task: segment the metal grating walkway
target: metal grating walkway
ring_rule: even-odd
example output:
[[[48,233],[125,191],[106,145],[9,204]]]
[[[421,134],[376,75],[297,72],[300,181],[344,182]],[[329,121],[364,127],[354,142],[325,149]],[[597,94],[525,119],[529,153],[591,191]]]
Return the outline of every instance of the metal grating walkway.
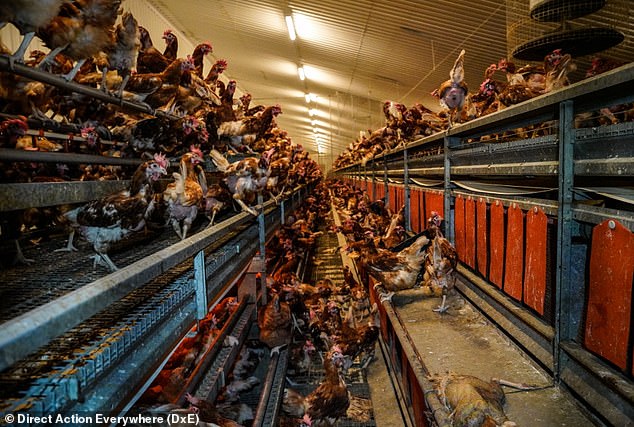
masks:
[[[335,285],[343,285],[344,281],[343,266],[337,235],[324,229],[324,233],[317,238],[316,247],[314,253],[314,257],[318,262],[311,267],[310,276],[312,284],[321,279],[330,279]],[[344,378],[351,395],[356,398],[371,399],[370,389],[368,384],[365,370],[361,368],[360,363],[356,360]],[[288,377],[297,385],[292,387],[306,396],[322,382],[324,375],[323,365],[319,356],[315,355],[313,359],[312,367],[307,375]],[[338,419],[337,426],[372,427],[376,426],[374,418],[374,408],[369,413],[369,422],[359,422],[346,418]]]

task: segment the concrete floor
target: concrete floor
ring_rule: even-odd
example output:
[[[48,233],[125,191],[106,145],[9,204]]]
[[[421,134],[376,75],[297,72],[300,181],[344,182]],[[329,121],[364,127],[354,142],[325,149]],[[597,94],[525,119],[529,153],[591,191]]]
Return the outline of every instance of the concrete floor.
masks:
[[[513,343],[482,316],[479,312],[457,295],[449,297],[450,310],[443,315],[432,310],[440,304],[440,297],[423,297],[421,290],[414,289],[397,293],[392,300],[396,311],[403,320],[426,367],[432,375],[449,372],[472,375],[489,381],[491,377],[545,387],[541,390],[519,391],[504,387],[507,398],[505,410],[509,420],[516,422],[518,426],[591,426],[592,422],[569,396],[553,384],[551,378],[521,352]],[[372,363],[368,377],[375,385],[377,392],[371,392],[378,426],[402,426],[402,421],[396,421],[394,417],[397,406],[388,392],[391,387],[386,372],[379,372],[381,360]]]
[[[368,366],[366,374],[372,400],[374,416],[374,420],[377,427],[393,427],[405,425],[402,417],[391,380],[386,362],[382,354],[378,344],[377,344],[375,356],[375,360]]]

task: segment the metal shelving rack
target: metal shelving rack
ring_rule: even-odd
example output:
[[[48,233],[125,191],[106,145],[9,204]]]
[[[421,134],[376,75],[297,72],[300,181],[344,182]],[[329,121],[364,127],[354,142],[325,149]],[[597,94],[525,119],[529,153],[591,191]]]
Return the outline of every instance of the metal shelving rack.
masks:
[[[597,127],[575,128],[575,117],[580,113],[600,110],[607,106],[634,103],[634,62],[608,72],[573,84],[565,88],[454,127],[444,132],[409,142],[406,153],[400,148],[382,154],[369,161],[365,169],[356,164],[332,171],[334,176],[351,180],[364,188],[385,185],[385,196],[389,198],[388,186],[397,187],[408,203],[412,188],[424,191],[427,187],[443,192],[447,237],[456,243],[456,201],[481,201],[490,207],[494,203],[525,210],[540,209],[550,220],[550,240],[554,246],[551,262],[554,292],[553,317],[546,319],[509,297],[477,270],[461,262],[460,271],[472,284],[461,292],[479,307],[562,385],[587,404],[602,422],[617,425],[634,418],[634,384],[630,359],[625,370],[616,368],[607,360],[584,348],[581,328],[585,320],[583,307],[588,291],[587,266],[591,244],[585,235],[587,229],[607,221],[618,222],[631,232],[634,228],[634,208],[623,200],[631,197],[634,168],[634,121]],[[614,196],[609,208],[586,203],[577,195],[586,193],[601,182],[606,182],[601,195]],[[548,124],[548,132],[523,138],[520,133],[511,140],[501,141],[494,136],[544,123]]]
[[[256,208],[260,213],[257,218],[242,212],[113,272],[4,322],[0,331],[0,370],[6,399],[2,408],[4,413],[21,411],[37,416],[60,413],[125,413],[151,383],[182,338],[227,294],[236,295],[241,304],[220,335],[238,334],[242,343],[255,316],[256,302],[266,299],[254,285],[256,275],[263,274],[262,263],[265,242],[300,204],[310,190],[309,185],[288,190],[279,200],[264,202],[260,196]],[[0,213],[28,208],[87,202],[126,188],[129,180],[111,181],[79,181],[0,184]],[[67,81],[60,76],[14,62],[6,55],[0,55],[0,71],[12,73],[119,107],[123,110],[173,120],[181,118],[141,103],[133,102],[98,89]],[[74,153],[26,151],[0,148],[0,162],[75,163],[138,166],[143,160]],[[29,127],[40,128],[39,132],[30,129],[27,134],[84,142],[76,126],[29,119]],[[231,367],[237,355],[236,348],[223,348],[223,339],[219,339],[210,351],[211,374],[220,375],[217,366]],[[100,315],[117,320],[115,325],[108,324],[87,343],[69,344],[84,332],[99,326]],[[77,346],[69,359],[61,358],[51,372],[41,377],[37,369],[70,345]],[[210,397],[222,385],[219,377],[207,384]],[[188,384],[182,392],[192,391],[196,384]],[[117,145],[118,141],[103,141],[104,144]],[[19,381],[20,387],[12,387],[14,381]],[[215,171],[206,164],[207,172]],[[9,390],[18,390],[11,396]]]
[[[61,204],[86,202],[125,188],[129,182],[124,180],[114,182],[104,181],[24,184],[0,184],[0,212],[32,207],[51,206]],[[66,80],[58,75],[12,61],[8,55],[0,53],[0,71],[15,74],[31,80],[38,81],[67,91],[84,95],[96,100],[118,106],[124,110],[172,120],[177,120],[181,118],[160,110],[153,109],[147,104],[131,101],[99,89]],[[19,162],[68,163],[81,163],[126,166],[136,166],[142,163],[142,159],[112,157],[74,153],[26,151],[2,148],[0,152],[0,161]],[[86,140],[73,131],[64,134],[64,130],[77,127],[52,121],[38,123],[38,120],[29,120],[29,126],[36,124],[43,136],[56,139],[71,139],[78,142]],[[105,144],[121,144],[115,141],[104,141]]]
[[[292,213],[301,203],[306,191],[297,188],[284,195],[284,208],[270,201],[256,207],[261,212],[259,221],[247,213],[240,213],[74,291],[3,323],[0,333],[0,371],[9,372],[18,364],[25,367],[25,375],[41,361],[47,360],[46,348],[66,336],[72,337],[73,331],[89,331],[92,322],[104,316],[135,294],[146,295],[143,304],[119,319],[120,327],[113,327],[106,335],[102,334],[85,348],[77,348],[71,360],[59,361],[59,366],[49,375],[34,382],[29,380],[25,383],[26,389],[20,395],[6,401],[4,411],[23,411],[39,416],[54,413],[126,411],[126,406],[143,392],[182,337],[228,293],[237,294],[247,313],[253,313],[256,289],[238,285],[260,249],[261,240],[270,238],[283,220],[282,216]],[[224,364],[231,366],[237,354],[234,350]],[[158,280],[161,291],[153,295],[151,289]],[[234,313],[237,319],[243,310]],[[217,345],[222,348],[222,339]]]

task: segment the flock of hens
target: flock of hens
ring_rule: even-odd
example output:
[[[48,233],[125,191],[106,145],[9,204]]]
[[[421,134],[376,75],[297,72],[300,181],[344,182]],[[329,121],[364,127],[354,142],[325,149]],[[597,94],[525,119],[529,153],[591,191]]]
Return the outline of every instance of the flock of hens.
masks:
[[[384,102],[383,110],[386,120],[386,125],[373,131],[363,132],[334,162],[334,168],[341,168],[359,162],[364,165],[379,154],[386,152],[414,139],[431,135],[449,128],[455,123],[464,122],[478,118],[562,88],[570,83],[570,74],[577,68],[571,56],[558,49],[545,56],[543,66],[529,65],[518,67],[512,62],[503,57],[497,64],[492,64],[484,71],[484,79],[477,92],[469,91],[464,76],[465,50],[461,51],[449,73],[449,79],[441,84],[432,94],[439,99],[442,110],[437,113],[419,103],[408,108],[403,104],[391,101]],[[575,126],[580,127],[589,127],[634,120],[634,105],[627,104],[607,107],[597,112],[586,112],[578,114],[575,118]],[[624,64],[606,58],[596,57],[584,77],[592,77],[615,68]],[[524,138],[539,136],[550,131],[548,122],[515,130],[515,135]],[[481,137],[481,140],[499,137],[499,135]],[[504,79],[495,78],[501,73],[505,75]]]
[[[362,422],[370,420],[371,404],[368,400],[349,393],[345,375],[357,359],[365,369],[373,357],[379,330],[376,307],[369,307],[367,289],[356,281],[349,270],[345,271],[345,282],[339,285],[327,278],[311,283],[304,283],[298,275],[298,267],[302,264],[319,263],[314,254],[317,238],[325,232],[335,232],[334,225],[327,226],[331,203],[330,189],[326,183],[320,183],[306,199],[304,204],[289,216],[285,224],[278,228],[266,248],[266,268],[267,302],[257,311],[258,339],[247,339],[226,379],[215,403],[186,393],[184,407],[174,404],[202,356],[215,344],[228,319],[238,306],[235,297],[227,297],[217,304],[197,326],[195,336],[185,338],[141,399],[153,414],[165,413],[198,414],[202,425],[237,426],[249,425],[254,416],[252,408],[244,403],[244,393],[248,393],[261,382],[255,373],[260,362],[265,360],[265,352],[279,352],[281,348],[288,348],[289,360],[287,372],[289,385],[284,392],[280,425],[305,426],[331,425],[336,419],[346,417]],[[313,373],[317,377],[323,370],[323,380],[308,393],[297,388],[291,379],[309,376]],[[237,345],[237,340],[229,334],[223,343],[228,346]]]
[[[202,60],[214,48],[207,42],[199,44],[189,56],[178,57],[178,38],[169,30],[162,34],[166,46],[161,53],[130,12],[121,13],[121,0],[14,0],[0,2],[0,22],[13,24],[25,38],[14,54],[0,44],[0,52],[16,62],[46,70],[67,79],[167,113],[156,116],[128,112],[116,106],[7,72],[0,72],[0,104],[4,114],[0,123],[0,143],[3,148],[84,153],[144,160],[132,174],[121,167],[16,162],[2,164],[1,182],[32,182],[131,178],[127,189],[88,203],[46,216],[70,232],[66,251],[72,251],[74,234],[79,233],[94,246],[96,263],[112,271],[118,268],[107,254],[112,244],[149,227],[170,225],[181,240],[187,237],[195,220],[203,213],[212,225],[218,213],[235,206],[255,216],[258,194],[276,199],[288,189],[322,179],[321,171],[300,145],[292,144],[288,134],[276,126],[275,117],[282,112],[280,106],[251,106],[249,93],[234,101],[236,81],[223,82],[219,77],[229,64],[220,58],[205,75]],[[436,311],[446,312],[458,259],[454,248],[443,236],[443,220],[436,212],[428,219],[426,231],[406,241],[402,212],[389,212],[382,200],[370,201],[367,195],[338,181],[319,185],[305,203],[275,235],[267,247],[267,283],[270,299],[258,312],[259,342],[274,351],[288,344],[291,355],[290,371],[299,374],[312,370],[315,355],[323,355],[324,381],[306,397],[289,386],[285,391],[283,408],[287,425],[329,425],[342,416],[361,420],[369,414],[368,402],[350,394],[344,375],[357,359],[363,368],[371,361],[378,336],[377,307],[368,306],[368,285],[372,276],[383,299],[393,292],[418,286],[443,299]],[[383,106],[387,125],[355,141],[335,162],[335,168],[367,160],[410,139],[441,131],[454,123],[472,119],[565,86],[574,65],[569,55],[557,50],[545,58],[543,67],[527,66],[518,69],[506,58],[488,68],[479,91],[471,96],[464,81],[464,50],[458,56],[446,82],[435,92],[445,110],[438,114],[417,103],[411,108],[389,101]],[[312,284],[303,283],[295,272],[302,259],[310,256],[333,201],[343,221],[330,229],[344,234],[348,242],[342,250],[358,261],[360,281],[346,268],[343,287],[324,279]],[[237,302],[229,297],[216,307],[198,327],[203,331],[176,352],[146,396],[149,401],[170,401],[219,332]],[[262,356],[261,349],[245,347],[223,392],[224,410],[188,394],[189,411],[196,411],[204,422],[233,426],[249,417],[231,421],[220,416],[239,400],[239,394],[258,383],[249,373]],[[501,409],[504,396],[498,385],[455,374],[439,381],[445,403],[454,402],[454,418],[462,417],[456,396],[472,393],[485,408],[476,414],[494,425],[510,425]],[[24,134],[32,122],[54,129],[75,129],[82,141],[69,139],[61,143]],[[21,228],[33,212],[3,213],[3,230]],[[205,168],[206,156],[215,164],[220,179],[209,185]],[[51,52],[32,51],[23,59],[34,35],[41,39]],[[619,65],[597,59],[590,76]],[[479,425],[469,412],[457,425]],[[599,118],[613,123],[614,111],[604,110]],[[171,160],[179,166],[165,184]],[[493,79],[497,71],[506,73],[506,82]],[[227,157],[233,153],[242,156],[232,163]],[[30,262],[16,246],[21,262]]]
[[[0,123],[0,147],[26,150],[57,151],[139,159],[144,161],[134,173],[120,166],[27,162],[4,162],[0,182],[46,182],[132,178],[129,188],[79,207],[60,207],[3,213],[1,219],[3,235],[16,241],[17,262],[31,262],[23,254],[18,243],[20,229],[33,229],[37,218],[41,227],[62,227],[71,233],[65,251],[74,251],[73,238],[77,232],[91,243],[96,253],[94,261],[112,271],[118,268],[107,254],[112,244],[151,226],[170,225],[181,239],[186,238],[195,220],[204,213],[212,225],[217,214],[234,206],[254,215],[258,194],[275,199],[285,191],[321,178],[321,171],[301,145],[293,144],[286,132],[277,127],[275,119],[282,111],[280,105],[250,106],[251,95],[247,93],[235,101],[236,81],[230,80],[226,85],[219,77],[229,64],[221,58],[204,75],[204,57],[214,49],[209,42],[200,43],[189,56],[179,57],[177,37],[169,29],[163,34],[165,46],[163,53],[154,46],[149,34],[129,12],[122,12],[120,0],[47,0],[43,1],[17,0],[0,4],[0,23],[12,23],[24,36],[21,47],[13,54],[0,44],[0,53],[9,56],[12,63],[19,62],[59,75],[66,80],[93,87],[115,96],[166,113],[154,116],[127,111],[116,105],[7,72],[0,72],[0,107],[4,113]],[[60,143],[46,137],[25,134],[32,122],[46,129],[68,129],[72,134]],[[51,50],[48,54],[34,50],[24,59],[29,43],[35,35]],[[205,167],[207,158],[216,165],[216,182],[206,182],[212,167]],[[166,186],[170,163],[179,164]],[[239,156],[238,160],[230,162],[231,155]]]
[[[442,235],[443,219],[433,212],[426,230],[415,236],[408,236],[404,229],[403,211],[391,212],[381,200],[371,201],[366,193],[343,182],[333,180],[318,184],[304,204],[275,233],[266,248],[266,274],[267,302],[257,312],[258,339],[247,340],[225,381],[215,403],[187,393],[182,406],[174,404],[201,357],[215,344],[228,318],[238,305],[235,297],[224,298],[197,326],[197,335],[184,339],[141,400],[152,414],[176,413],[199,415],[202,424],[237,427],[248,425],[254,419],[253,409],[245,404],[245,395],[261,383],[255,372],[269,350],[271,355],[288,347],[289,361],[279,426],[333,426],[339,419],[367,424],[371,419],[372,403],[351,391],[350,369],[365,370],[373,360],[380,327],[377,304],[370,306],[369,287],[374,282],[381,299],[390,298],[392,292],[418,287],[428,296],[443,297],[439,312],[448,309],[445,298],[454,285],[457,256],[455,249]],[[453,426],[515,426],[507,418],[503,409],[505,398],[501,385],[513,385],[499,380],[484,381],[476,377],[451,373],[430,378],[441,400],[452,414]],[[346,254],[356,260],[358,276],[344,265],[342,282],[324,278],[308,284],[298,276],[300,264],[318,265],[322,262],[315,252],[317,238],[324,233],[341,233],[345,238],[345,246],[327,249]],[[229,335],[223,345],[237,345],[237,340]],[[331,206],[335,208],[341,222],[332,221]],[[306,383],[306,378],[322,378],[318,384]]]

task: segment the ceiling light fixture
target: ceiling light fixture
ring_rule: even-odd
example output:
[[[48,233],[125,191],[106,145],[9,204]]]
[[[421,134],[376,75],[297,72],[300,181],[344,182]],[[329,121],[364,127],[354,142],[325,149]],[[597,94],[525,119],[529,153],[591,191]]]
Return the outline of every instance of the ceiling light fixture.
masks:
[[[310,103],[311,99],[311,95],[310,93],[306,93],[305,95],[305,99],[306,103]]]
[[[286,15],[285,18],[286,23],[290,40],[292,41],[296,40],[296,34],[294,22],[293,17],[290,15]]]
[[[305,80],[305,71],[303,66],[301,64],[298,68],[298,74],[301,81]]]

